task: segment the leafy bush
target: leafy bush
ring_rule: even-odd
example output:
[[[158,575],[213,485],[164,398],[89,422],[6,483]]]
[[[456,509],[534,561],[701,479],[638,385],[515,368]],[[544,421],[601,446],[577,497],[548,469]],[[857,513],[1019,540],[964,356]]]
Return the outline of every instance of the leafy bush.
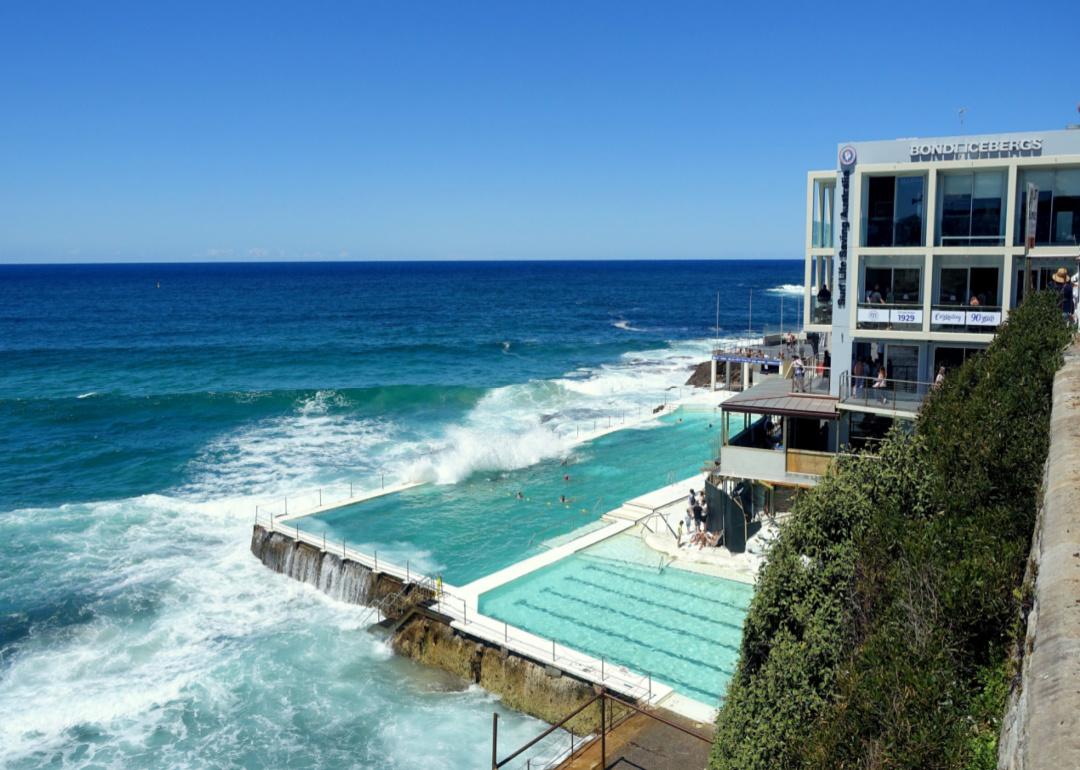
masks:
[[[1013,312],[985,354],[970,359],[927,399],[912,436],[894,430],[876,455],[845,460],[796,503],[795,514],[764,567],[745,625],[739,665],[719,714],[711,764],[712,768],[993,768],[1006,690],[1006,652],[1016,627],[1020,583],[1033,526],[1042,468],[1048,448],[1052,380],[1070,335],[1051,295],[1038,293]]]

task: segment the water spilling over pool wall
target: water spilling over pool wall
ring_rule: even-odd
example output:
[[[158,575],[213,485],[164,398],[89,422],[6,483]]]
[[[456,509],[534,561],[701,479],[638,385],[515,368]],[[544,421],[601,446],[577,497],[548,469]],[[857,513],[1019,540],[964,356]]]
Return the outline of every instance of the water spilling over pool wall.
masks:
[[[430,593],[415,584],[404,590],[403,582],[392,575],[374,572],[366,566],[337,554],[297,540],[280,532],[271,532],[260,525],[254,525],[250,550],[266,566],[274,571],[315,587],[332,598],[346,603],[364,606],[379,606],[385,616],[398,617],[414,604],[430,598]]]

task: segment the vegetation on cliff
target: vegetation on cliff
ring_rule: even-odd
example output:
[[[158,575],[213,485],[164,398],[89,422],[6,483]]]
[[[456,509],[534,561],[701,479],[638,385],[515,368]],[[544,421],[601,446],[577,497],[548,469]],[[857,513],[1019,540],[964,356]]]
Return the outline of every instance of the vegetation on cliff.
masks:
[[[844,768],[992,768],[1007,689],[1009,649],[1018,625],[1021,583],[1036,512],[1041,475],[1048,448],[1052,380],[1070,335],[1051,294],[1036,294],[1013,312],[985,354],[972,358],[928,398],[911,436],[895,430],[876,453],[842,459],[816,489],[802,495],[762,574],[745,625],[739,666],[718,716],[711,768],[738,770],[797,767]]]

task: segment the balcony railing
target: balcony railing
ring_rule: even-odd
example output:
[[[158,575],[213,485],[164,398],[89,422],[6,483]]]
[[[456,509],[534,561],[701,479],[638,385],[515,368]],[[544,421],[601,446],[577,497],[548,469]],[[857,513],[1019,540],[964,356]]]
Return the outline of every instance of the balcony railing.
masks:
[[[983,246],[990,247],[1004,245],[1004,234],[997,235],[965,235],[957,236],[943,235],[939,236],[939,245],[947,247],[951,246],[958,247]],[[940,221],[937,227],[941,228]]]
[[[805,364],[802,377],[797,377],[793,368],[791,372],[791,393],[802,393],[818,395],[828,395],[830,391],[830,380],[831,370],[811,360]]]
[[[1002,306],[975,306],[951,304],[933,305],[931,313],[931,330],[942,332],[973,333],[984,333],[991,334],[995,332],[1002,322],[1004,313]]]
[[[840,376],[839,388],[841,405],[858,405],[915,414],[920,408],[922,403],[933,388],[933,383],[920,381],[896,379],[879,379],[871,375],[857,376],[845,371]]]
[[[820,301],[815,294],[811,298],[811,323],[816,324],[831,325],[832,321],[832,303],[831,298],[827,301]]]
[[[857,329],[873,330],[921,331],[923,324],[923,310],[921,304],[905,303],[862,303],[857,304]]]

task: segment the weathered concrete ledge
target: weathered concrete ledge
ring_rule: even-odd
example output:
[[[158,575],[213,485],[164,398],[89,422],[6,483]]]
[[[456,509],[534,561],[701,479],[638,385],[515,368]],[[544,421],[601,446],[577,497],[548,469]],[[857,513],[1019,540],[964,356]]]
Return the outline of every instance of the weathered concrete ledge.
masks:
[[[999,744],[998,766],[1004,770],[1057,770],[1061,768],[1080,768],[1080,342],[1066,352],[1065,363],[1054,379],[1051,439],[1043,487],[1043,498],[1035,527],[1025,586],[1033,592],[1020,673],[1010,695]]]
[[[472,637],[454,628],[431,613],[418,612],[406,618],[394,633],[392,647],[396,653],[454,674],[499,696],[506,706],[551,723],[557,722],[597,694],[594,685],[574,677],[554,667],[540,663]],[[580,735],[596,732],[599,727],[599,711],[589,708],[566,724],[567,728]],[[610,713],[614,719],[620,717],[629,710],[614,707]]]

